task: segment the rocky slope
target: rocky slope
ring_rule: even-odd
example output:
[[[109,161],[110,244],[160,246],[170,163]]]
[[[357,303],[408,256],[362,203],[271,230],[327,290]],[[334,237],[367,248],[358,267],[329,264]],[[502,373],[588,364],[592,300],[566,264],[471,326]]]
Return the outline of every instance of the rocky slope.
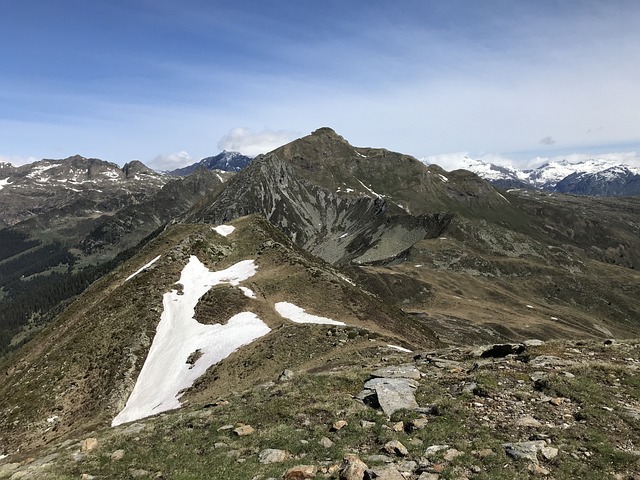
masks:
[[[357,348],[358,362],[343,358],[317,370],[293,367],[282,372],[274,371],[266,384],[223,392],[206,405],[190,407],[177,412],[114,428],[104,428],[58,441],[29,454],[12,454],[0,462],[0,478],[141,478],[218,478],[222,479],[281,478],[289,480],[309,478],[407,480],[548,478],[563,479],[628,479],[640,476],[640,386],[637,382],[639,346],[637,342],[540,342],[472,348],[456,347],[404,353],[382,345],[362,345],[339,329],[327,329],[328,340]],[[413,405],[390,414],[384,390],[372,397],[362,397],[361,389],[376,382],[412,385],[394,398]]]
[[[257,217],[246,217],[233,223],[234,231],[212,229],[210,225],[175,225],[150,242],[135,256],[95,283],[35,339],[5,358],[0,367],[4,373],[0,389],[0,449],[12,452],[28,446],[35,447],[56,438],[100,425],[108,425],[124,407],[146,358],[158,323],[168,306],[164,294],[179,287],[174,301],[191,298],[185,280],[177,287],[183,268],[193,260],[214,272],[228,269],[241,262],[253,262],[255,271],[238,289],[238,281],[230,280],[196,297],[188,315],[194,315],[199,324],[226,326],[234,315],[243,312],[254,313],[271,333],[235,353],[218,368],[206,372],[189,396],[189,403],[204,404],[224,392],[261,383],[277,372],[284,361],[293,367],[315,368],[349,355],[350,345],[336,344],[324,328],[296,323],[296,306],[317,317],[336,320],[329,324],[341,325],[356,345],[401,344],[414,348],[438,343],[431,332],[399,309],[386,305],[331,266],[295,247],[267,222]],[[169,337],[168,353],[181,346],[176,335],[182,328],[176,324],[176,334]],[[186,353],[182,362],[198,362],[198,347]],[[283,308],[294,309],[294,321]]]
[[[183,179],[169,179],[150,172],[138,162],[127,165],[121,170],[110,164],[98,163],[98,167],[90,169],[90,179],[84,178],[75,170],[74,177],[60,177],[59,169],[75,162],[93,164],[97,162],[75,159],[68,162],[52,163],[44,172],[55,176],[56,183],[37,186],[51,204],[36,213],[21,215],[30,217],[0,232],[0,354],[17,345],[52,318],[61,302],[82,292],[89,284],[132,253],[125,253],[147,237],[156,234],[167,223],[193,206],[203,195],[220,187],[230,174],[202,171]],[[76,192],[60,186],[68,183],[70,178],[86,191]],[[5,198],[13,202],[21,195],[9,190]],[[147,184],[147,175],[162,183]],[[140,187],[138,194],[131,193],[135,186]],[[94,190],[99,186],[97,197],[93,200]],[[98,212],[97,205],[109,205]]]

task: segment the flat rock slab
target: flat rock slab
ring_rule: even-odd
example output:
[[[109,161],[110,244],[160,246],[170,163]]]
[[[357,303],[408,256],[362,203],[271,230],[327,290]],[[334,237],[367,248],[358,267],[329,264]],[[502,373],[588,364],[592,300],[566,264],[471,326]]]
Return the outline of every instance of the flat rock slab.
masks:
[[[529,441],[514,443],[507,443],[503,444],[506,453],[510,456],[516,459],[526,459],[536,464],[538,463],[537,452],[548,446],[545,441],[539,440],[541,441]]]
[[[395,412],[402,409],[407,409],[412,410],[418,408],[418,404],[413,393],[419,384],[413,380],[404,378],[375,378],[366,382],[364,386],[365,390],[375,391],[379,405],[387,416],[391,416]]]
[[[371,373],[371,376],[375,377],[384,378],[406,378],[416,380],[420,380],[421,376],[421,372],[417,369],[415,365],[409,364],[402,365],[390,366],[378,369]]]

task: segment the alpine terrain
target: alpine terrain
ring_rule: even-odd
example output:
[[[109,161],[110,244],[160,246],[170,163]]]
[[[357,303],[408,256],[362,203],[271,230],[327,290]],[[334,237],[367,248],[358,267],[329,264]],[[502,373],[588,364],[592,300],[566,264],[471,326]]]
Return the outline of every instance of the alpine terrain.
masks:
[[[327,127],[253,159],[237,171],[206,159],[190,171],[158,174],[137,163],[119,167],[80,157],[22,167],[2,166],[0,198],[8,205],[0,235],[0,271],[4,352],[0,360],[0,478],[306,479],[311,478],[402,480],[549,478],[637,478],[640,473],[640,322],[640,199],[632,196],[580,196],[520,187],[503,190],[469,170],[448,171],[390,150],[355,146]]]
[[[597,159],[575,162],[564,160],[548,162],[534,169],[522,170],[513,167],[496,165],[467,157],[464,168],[475,173],[500,188],[533,188],[553,192],[579,195],[600,196],[635,196],[640,195],[640,168],[617,163],[611,160]]]

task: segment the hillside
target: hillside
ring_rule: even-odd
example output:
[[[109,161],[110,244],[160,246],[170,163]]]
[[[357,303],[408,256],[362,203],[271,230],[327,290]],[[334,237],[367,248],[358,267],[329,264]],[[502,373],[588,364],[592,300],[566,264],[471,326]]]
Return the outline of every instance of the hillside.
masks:
[[[202,168],[77,229],[55,231],[43,242],[55,217],[34,218],[0,230],[4,306],[19,292],[42,310],[30,312],[33,329],[15,338],[15,324],[3,334],[17,347],[0,359],[0,478],[216,478],[233,479],[304,478],[437,480],[451,478],[631,478],[639,473],[640,386],[637,382],[640,279],[640,199],[633,198],[574,196],[528,189],[502,191],[468,170],[447,171],[385,148],[354,147],[330,128],[323,128],[255,159],[238,174],[223,174]]]
[[[5,373],[0,389],[0,448],[13,452],[21,446],[37,446],[60,436],[110,423],[124,406],[146,357],[163,309],[163,294],[172,290],[180,278],[180,273],[193,258],[212,271],[220,271],[244,261],[255,262],[255,273],[243,284],[248,290],[239,289],[236,282],[216,287],[195,299],[195,319],[205,325],[226,325],[232,315],[246,311],[253,312],[272,333],[229,357],[215,374],[209,371],[197,386],[192,402],[202,397],[202,403],[231,389],[244,388],[265,381],[280,370],[283,362],[295,368],[322,367],[342,357],[349,356],[354,344],[368,348],[381,343],[401,343],[412,348],[437,344],[432,333],[400,310],[384,304],[332,267],[296,248],[276,230],[258,217],[248,217],[232,223],[236,230],[223,237],[208,225],[175,225],[150,242],[135,256],[95,283],[34,340],[6,358],[0,367]],[[305,308],[310,314],[339,321],[355,341],[329,348],[334,342],[327,335],[327,327],[299,327],[278,313],[274,307],[279,301]],[[279,345],[288,343],[287,336],[296,336],[295,350]],[[155,258],[155,262],[134,276],[135,272]],[[55,430],[47,419],[56,416]],[[238,370],[246,370],[245,374],[237,375]]]

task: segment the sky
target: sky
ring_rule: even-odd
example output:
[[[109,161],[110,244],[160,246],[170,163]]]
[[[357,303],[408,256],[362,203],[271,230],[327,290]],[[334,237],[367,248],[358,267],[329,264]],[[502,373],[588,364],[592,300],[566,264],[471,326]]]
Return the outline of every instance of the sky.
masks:
[[[640,2],[633,0],[404,0],[389,2],[323,0],[319,2],[181,0],[111,0],[105,3],[82,0],[1,0],[0,32],[0,160],[20,164],[44,158],[63,158],[76,154],[123,164],[135,158],[156,169],[175,169],[227,149],[254,156],[328,125],[354,145],[386,148],[422,158],[437,159],[446,168],[453,168],[464,156],[495,159],[497,163],[531,166],[553,157],[615,155],[640,165]]]

